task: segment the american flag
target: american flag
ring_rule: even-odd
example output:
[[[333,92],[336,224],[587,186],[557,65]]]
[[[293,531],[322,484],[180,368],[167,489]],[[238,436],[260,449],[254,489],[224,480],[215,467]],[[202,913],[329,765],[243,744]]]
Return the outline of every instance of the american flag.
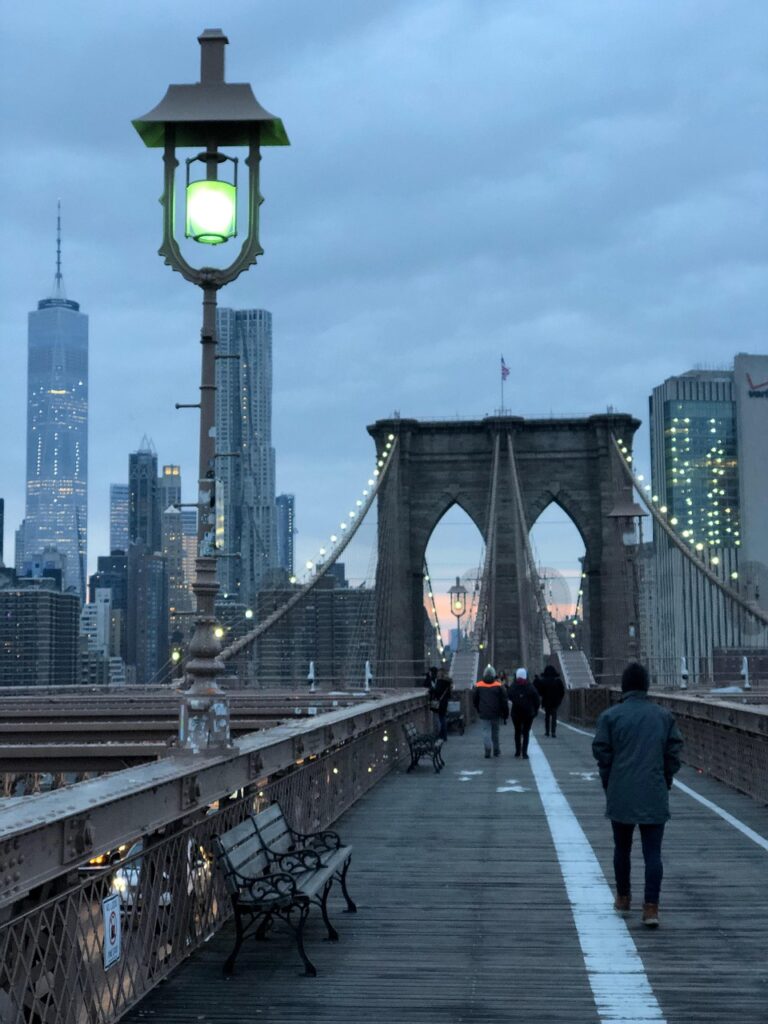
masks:
[[[502,382],[508,378],[510,372],[509,368],[506,364],[503,355],[501,358],[501,376]]]

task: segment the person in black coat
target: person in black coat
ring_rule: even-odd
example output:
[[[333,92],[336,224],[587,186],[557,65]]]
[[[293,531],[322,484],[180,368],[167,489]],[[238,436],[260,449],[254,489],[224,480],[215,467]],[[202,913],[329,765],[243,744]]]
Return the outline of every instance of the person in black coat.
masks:
[[[681,765],[680,756],[683,740],[672,714],[648,698],[649,678],[644,666],[632,662],[622,674],[622,701],[603,712],[598,719],[592,747],[606,795],[606,816],[611,820],[614,837],[614,870],[616,882],[615,910],[624,916],[631,907],[631,850],[635,825],[639,826],[645,869],[645,882],[642,924],[653,929],[659,925],[658,907],[663,871],[661,848],[666,823],[670,816],[668,792]]]
[[[545,717],[545,735],[555,738],[557,725],[557,711],[565,695],[565,685],[553,665],[547,665],[542,674],[534,679],[534,685],[540,697]]]
[[[512,706],[511,715],[515,731],[515,757],[528,759],[528,749],[531,726],[540,706],[540,698],[533,685],[528,681],[526,668],[517,668],[515,681],[508,688],[508,697]]]
[[[447,719],[448,705],[452,688],[452,680],[449,676],[446,669],[442,668],[436,672],[434,679],[430,675],[429,692],[430,709],[432,709],[435,732],[440,739],[447,740]]]

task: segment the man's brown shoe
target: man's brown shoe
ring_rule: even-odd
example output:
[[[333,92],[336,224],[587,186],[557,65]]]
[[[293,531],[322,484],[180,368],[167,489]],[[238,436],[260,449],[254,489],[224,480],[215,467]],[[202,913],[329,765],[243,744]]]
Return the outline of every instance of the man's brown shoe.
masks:
[[[620,914],[629,914],[631,907],[631,899],[630,895],[623,896],[617,895],[614,902],[614,909]]]
[[[646,927],[655,928],[659,926],[658,904],[648,903],[643,903],[642,922]]]

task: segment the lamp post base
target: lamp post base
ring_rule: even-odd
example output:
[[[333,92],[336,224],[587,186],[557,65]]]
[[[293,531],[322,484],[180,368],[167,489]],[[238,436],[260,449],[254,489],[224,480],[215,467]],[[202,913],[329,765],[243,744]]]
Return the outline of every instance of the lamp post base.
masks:
[[[196,754],[208,752],[225,752],[234,750],[230,733],[230,717],[229,704],[223,692],[218,693],[200,694],[185,693],[181,698],[179,718],[178,744],[175,748],[176,752]]]

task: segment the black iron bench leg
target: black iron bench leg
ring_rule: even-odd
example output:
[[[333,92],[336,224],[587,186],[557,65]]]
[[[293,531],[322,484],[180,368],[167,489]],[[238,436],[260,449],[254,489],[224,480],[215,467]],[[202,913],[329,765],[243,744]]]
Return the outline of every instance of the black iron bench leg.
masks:
[[[435,772],[439,773],[441,769],[439,757],[439,751],[435,750],[432,756],[432,760]]]
[[[267,935],[272,923],[271,916],[270,914],[266,914],[258,926],[255,933],[255,939],[258,941],[267,941]]]
[[[297,908],[291,907],[286,916],[287,922],[294,932],[298,950],[305,967],[305,976],[316,977],[317,971],[315,967],[308,957],[304,947],[303,936],[304,926],[308,916],[309,910],[309,904],[303,904]],[[292,918],[292,913],[293,909],[298,909],[299,913],[299,918],[298,923],[294,925]]]
[[[228,977],[234,973],[234,968],[236,959],[243,942],[245,934],[245,930],[242,922],[240,910],[236,906],[235,911],[235,926],[236,932],[234,948],[227,959],[223,967],[223,974]]]
[[[340,874],[340,883],[343,894],[347,904],[347,912],[352,913],[357,913],[357,907],[350,895],[347,888],[347,875],[351,862],[351,856],[346,862]]]
[[[339,937],[338,933],[332,924],[328,916],[327,903],[328,898],[333,882],[332,877],[326,884],[323,889],[322,895],[319,901],[322,915],[328,934],[329,941],[338,941]]]

